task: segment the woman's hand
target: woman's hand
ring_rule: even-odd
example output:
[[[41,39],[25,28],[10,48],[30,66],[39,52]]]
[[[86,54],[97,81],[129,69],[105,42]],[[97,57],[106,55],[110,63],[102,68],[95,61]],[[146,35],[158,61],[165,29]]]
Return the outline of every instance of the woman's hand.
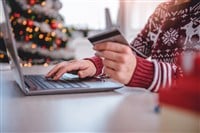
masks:
[[[74,71],[78,71],[78,74],[80,78],[90,77],[94,76],[96,72],[96,68],[94,64],[91,61],[87,60],[71,60],[73,61],[65,62],[67,61],[58,64],[51,70],[50,70],[46,76],[46,78],[53,78],[53,80],[58,80],[64,73]]]
[[[132,77],[134,71],[136,66],[136,57],[128,46],[121,44],[113,42],[106,42],[104,43],[98,44],[94,46],[94,50],[97,50],[96,55],[103,58],[104,69],[104,73],[115,80],[120,82],[124,84],[128,84],[128,83]]]

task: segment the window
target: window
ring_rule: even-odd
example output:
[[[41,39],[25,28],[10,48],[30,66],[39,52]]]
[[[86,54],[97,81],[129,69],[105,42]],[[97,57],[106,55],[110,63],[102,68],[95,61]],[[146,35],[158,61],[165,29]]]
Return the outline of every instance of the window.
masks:
[[[60,12],[63,16],[67,25],[72,25],[78,28],[83,28],[81,29],[87,28],[96,30],[101,29],[105,29],[105,13],[104,9],[109,7],[113,23],[120,25],[122,31],[126,35],[127,39],[131,39],[135,37],[139,31],[143,28],[148,18],[159,4],[165,0],[61,0],[62,4],[63,2],[63,7]]]
[[[61,0],[63,6],[60,12],[64,18],[67,25],[71,25],[75,26],[79,28],[100,29],[104,29],[105,27],[105,13],[104,9],[107,8],[109,8],[113,22],[116,22],[117,15],[118,13],[119,1],[117,0]]]
[[[127,38],[131,40],[132,39],[136,36],[145,25],[149,17],[154,11],[157,6],[162,2],[165,0],[121,0],[125,5],[126,6],[121,6],[123,4],[120,4],[120,6],[126,8],[124,12],[126,12],[125,20],[125,25],[126,25],[124,30],[127,37]]]

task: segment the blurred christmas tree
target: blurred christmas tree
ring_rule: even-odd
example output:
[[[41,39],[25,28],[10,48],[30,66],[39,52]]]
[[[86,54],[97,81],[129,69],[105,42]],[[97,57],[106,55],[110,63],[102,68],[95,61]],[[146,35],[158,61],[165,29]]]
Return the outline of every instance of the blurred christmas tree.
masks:
[[[62,7],[62,3],[58,0],[7,0],[10,6],[9,13],[10,11],[10,19],[13,30],[17,43],[18,52],[21,59],[27,63],[38,64],[47,63],[53,60],[68,60],[73,58],[73,51],[69,50],[67,46],[71,35],[71,29],[63,26],[64,21],[62,17],[58,12]]]
[[[2,37],[2,33],[0,29],[0,62],[8,62],[8,58],[5,45],[4,46],[4,41]]]

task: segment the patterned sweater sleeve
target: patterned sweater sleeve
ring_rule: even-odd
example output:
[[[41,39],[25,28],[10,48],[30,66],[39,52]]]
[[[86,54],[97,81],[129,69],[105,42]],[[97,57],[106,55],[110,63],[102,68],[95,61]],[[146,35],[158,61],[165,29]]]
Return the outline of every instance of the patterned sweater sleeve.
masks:
[[[138,35],[131,43],[131,46],[135,48],[139,51],[143,53],[144,56],[138,55],[136,68],[130,81],[127,85],[128,86],[137,87],[141,87],[146,89],[152,92],[158,92],[159,88],[169,86],[172,84],[172,79],[174,79],[178,78],[182,76],[180,67],[177,67],[177,65],[170,63],[163,62],[155,60],[151,60],[144,59],[151,56],[151,51],[153,46],[156,42],[161,31],[161,29],[160,29],[163,19],[159,16],[164,16],[163,13],[165,13],[162,8],[162,4],[157,7],[155,11],[150,17],[147,23],[142,31]]]
[[[164,87],[172,85],[172,79],[177,79],[183,76],[182,74],[182,70],[174,64],[162,62],[159,62],[155,60],[150,61],[140,57],[137,57],[137,64],[134,72],[131,79],[127,85],[128,86],[135,87],[139,87],[144,88],[152,92],[158,92],[160,88],[164,88]]]

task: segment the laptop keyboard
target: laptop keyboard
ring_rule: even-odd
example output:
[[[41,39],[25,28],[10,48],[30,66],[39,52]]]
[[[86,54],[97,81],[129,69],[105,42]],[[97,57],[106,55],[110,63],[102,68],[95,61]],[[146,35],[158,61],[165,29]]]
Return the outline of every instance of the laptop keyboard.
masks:
[[[55,81],[46,79],[43,75],[26,75],[24,76],[26,81],[31,82],[34,87],[44,89],[56,89],[54,88],[60,89],[75,88],[85,88],[89,87],[89,86],[85,84],[85,83],[80,80],[61,80]]]

